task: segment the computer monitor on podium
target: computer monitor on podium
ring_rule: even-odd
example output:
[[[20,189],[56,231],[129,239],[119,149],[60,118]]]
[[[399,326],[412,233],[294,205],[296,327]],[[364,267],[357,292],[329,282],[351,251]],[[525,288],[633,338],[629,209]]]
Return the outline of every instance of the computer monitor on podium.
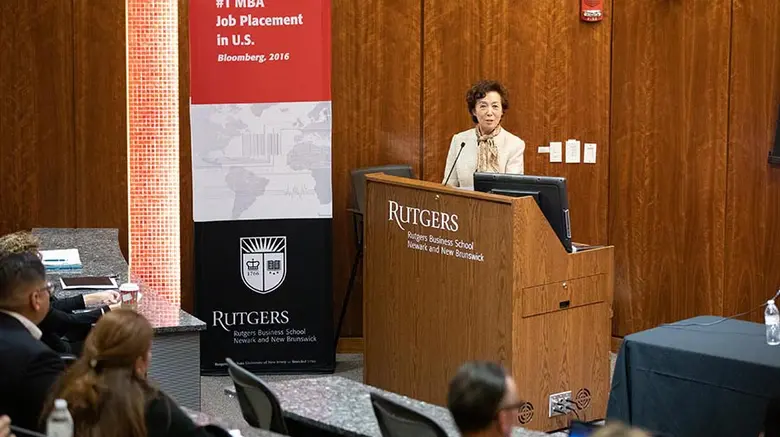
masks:
[[[474,177],[474,190],[489,193],[514,197],[528,196],[533,197],[567,252],[572,253],[571,230],[567,191],[566,178],[543,176],[475,172]]]

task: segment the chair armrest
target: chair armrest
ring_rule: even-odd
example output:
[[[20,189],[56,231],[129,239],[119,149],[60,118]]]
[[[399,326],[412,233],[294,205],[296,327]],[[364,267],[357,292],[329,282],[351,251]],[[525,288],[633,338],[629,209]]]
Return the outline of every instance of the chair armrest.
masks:
[[[363,213],[360,211],[354,208],[347,208],[347,211],[355,215],[363,216]]]
[[[71,365],[77,361],[78,357],[74,355],[70,354],[60,354],[60,358],[61,358],[66,368],[70,367]]]

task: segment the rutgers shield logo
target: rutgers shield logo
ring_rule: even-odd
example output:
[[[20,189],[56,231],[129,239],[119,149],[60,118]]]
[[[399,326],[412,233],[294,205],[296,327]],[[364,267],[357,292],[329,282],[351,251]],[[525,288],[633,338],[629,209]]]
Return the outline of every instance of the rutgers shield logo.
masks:
[[[281,236],[273,237],[244,237],[240,238],[241,263],[242,279],[246,286],[258,293],[265,294],[272,292],[281,286],[286,276],[286,237]]]

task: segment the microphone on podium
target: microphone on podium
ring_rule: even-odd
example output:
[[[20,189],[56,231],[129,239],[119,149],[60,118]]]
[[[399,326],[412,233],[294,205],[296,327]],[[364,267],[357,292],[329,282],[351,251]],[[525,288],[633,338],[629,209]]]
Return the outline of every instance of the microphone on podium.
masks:
[[[460,148],[456,157],[448,174],[446,179],[445,180],[444,185],[447,185],[453,171],[458,160],[465,145],[465,141],[460,144]]]

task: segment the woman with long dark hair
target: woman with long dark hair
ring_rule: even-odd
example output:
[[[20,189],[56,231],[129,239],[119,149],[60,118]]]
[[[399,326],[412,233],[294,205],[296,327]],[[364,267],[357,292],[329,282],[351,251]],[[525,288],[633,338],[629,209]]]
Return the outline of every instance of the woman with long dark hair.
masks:
[[[94,327],[86,339],[82,355],[68,370],[56,384],[42,417],[46,418],[52,410],[55,399],[65,399],[74,421],[74,437],[140,437],[207,436],[211,435],[205,428],[199,427],[166,395],[148,382],[147,373],[151,358],[153,328],[143,316],[131,310],[119,309],[105,314]]]

